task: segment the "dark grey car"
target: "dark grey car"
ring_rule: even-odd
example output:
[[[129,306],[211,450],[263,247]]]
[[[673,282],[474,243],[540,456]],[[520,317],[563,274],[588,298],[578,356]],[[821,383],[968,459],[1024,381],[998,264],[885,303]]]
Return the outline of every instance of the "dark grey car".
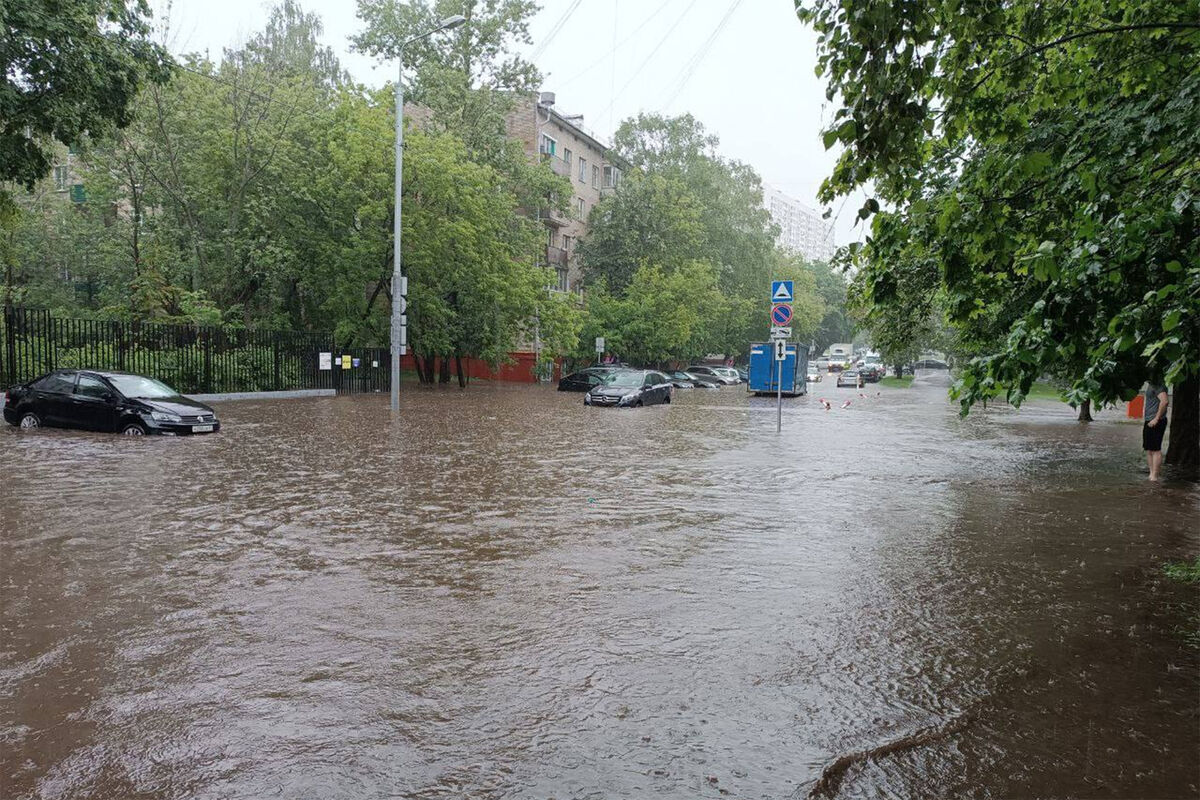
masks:
[[[584,405],[632,407],[671,402],[672,385],[667,376],[657,371],[643,370],[629,370],[614,373],[606,378],[604,383],[591,389],[584,397]]]

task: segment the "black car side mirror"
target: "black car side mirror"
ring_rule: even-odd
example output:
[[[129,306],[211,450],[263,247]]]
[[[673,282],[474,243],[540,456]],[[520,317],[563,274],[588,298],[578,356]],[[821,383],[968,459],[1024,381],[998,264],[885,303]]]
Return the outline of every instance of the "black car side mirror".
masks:
[[[117,399],[116,395],[111,392],[106,391],[100,395],[100,399],[105,402],[111,403],[116,401]]]

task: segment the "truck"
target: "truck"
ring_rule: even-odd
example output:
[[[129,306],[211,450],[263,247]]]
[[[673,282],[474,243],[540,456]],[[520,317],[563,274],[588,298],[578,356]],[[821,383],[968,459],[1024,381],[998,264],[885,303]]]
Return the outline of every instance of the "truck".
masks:
[[[807,394],[807,381],[808,353],[806,348],[799,347],[796,343],[786,342],[786,358],[782,363],[782,385],[779,380],[780,370],[780,363],[775,360],[775,342],[761,342],[751,344],[750,353],[749,378],[747,386],[748,391],[756,395],[776,395],[781,384],[783,396],[792,397]]]
[[[833,343],[826,351],[825,355],[832,360],[838,360],[844,362],[850,360],[853,354],[853,343]]]

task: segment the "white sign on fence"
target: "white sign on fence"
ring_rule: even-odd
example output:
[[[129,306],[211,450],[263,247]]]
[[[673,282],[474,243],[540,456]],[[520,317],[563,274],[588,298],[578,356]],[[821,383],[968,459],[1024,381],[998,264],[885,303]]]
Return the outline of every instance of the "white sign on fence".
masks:
[[[319,370],[332,370],[332,354],[329,352],[319,352]]]

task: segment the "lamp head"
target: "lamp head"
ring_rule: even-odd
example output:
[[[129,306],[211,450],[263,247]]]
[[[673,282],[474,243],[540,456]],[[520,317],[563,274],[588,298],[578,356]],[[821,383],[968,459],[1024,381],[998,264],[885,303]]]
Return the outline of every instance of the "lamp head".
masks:
[[[439,25],[439,30],[449,30],[463,25],[466,21],[466,17],[460,14],[458,15],[454,15],[443,19]]]

